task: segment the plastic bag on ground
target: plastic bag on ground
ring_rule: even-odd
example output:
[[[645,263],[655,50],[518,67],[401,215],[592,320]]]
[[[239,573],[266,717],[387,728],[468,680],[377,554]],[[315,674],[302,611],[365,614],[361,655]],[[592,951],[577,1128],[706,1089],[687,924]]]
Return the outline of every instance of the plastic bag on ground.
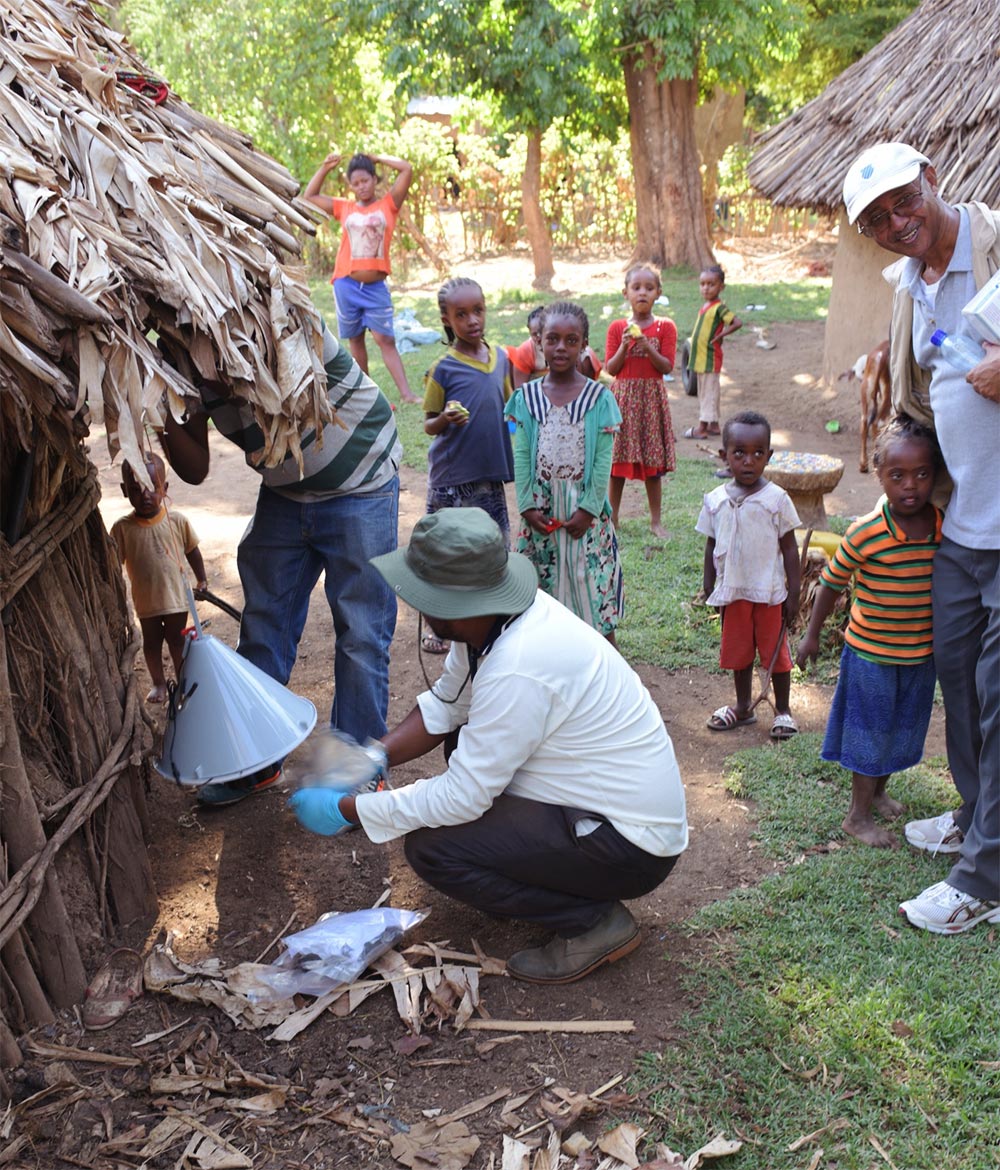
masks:
[[[381,907],[370,909],[325,915],[311,926],[284,939],[286,950],[275,963],[262,966],[254,972],[254,986],[246,988],[245,993],[252,1003],[263,1003],[290,998],[297,994],[321,996],[340,984],[353,982],[375,960],[399,941],[407,931],[424,920],[428,912]]]

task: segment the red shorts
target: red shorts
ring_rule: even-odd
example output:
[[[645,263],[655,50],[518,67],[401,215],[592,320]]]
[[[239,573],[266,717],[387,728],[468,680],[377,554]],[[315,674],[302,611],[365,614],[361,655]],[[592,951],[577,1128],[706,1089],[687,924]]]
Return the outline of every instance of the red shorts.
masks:
[[[738,599],[723,608],[720,656],[720,667],[725,670],[742,670],[753,666],[756,653],[765,669],[769,666],[779,637],[782,633],[782,605],[766,605]],[[786,636],[782,636],[782,643],[772,673],[789,673],[792,664]]]

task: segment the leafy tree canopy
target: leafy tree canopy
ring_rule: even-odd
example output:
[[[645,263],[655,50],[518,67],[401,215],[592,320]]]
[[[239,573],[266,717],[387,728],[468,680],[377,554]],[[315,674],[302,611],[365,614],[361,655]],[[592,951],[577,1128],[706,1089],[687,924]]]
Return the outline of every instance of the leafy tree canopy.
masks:
[[[347,23],[347,6],[317,6],[304,0],[123,0],[119,15],[144,58],[192,105],[251,134],[257,144],[283,161],[295,173],[307,175],[334,142],[378,128],[396,126],[404,110],[393,86],[386,83],[376,45]]]
[[[918,6],[920,0],[803,0],[804,16],[800,50],[796,58],[767,73],[758,84],[751,108],[756,121],[765,126],[776,122],[816,96],[841,73],[871,49]]]

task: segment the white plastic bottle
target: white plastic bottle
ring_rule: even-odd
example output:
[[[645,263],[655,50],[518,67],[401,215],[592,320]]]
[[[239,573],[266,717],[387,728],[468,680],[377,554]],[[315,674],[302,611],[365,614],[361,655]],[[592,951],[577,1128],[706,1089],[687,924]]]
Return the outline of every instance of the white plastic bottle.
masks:
[[[967,373],[984,359],[985,353],[981,345],[971,338],[963,335],[948,335],[944,330],[936,330],[931,337],[931,343],[939,347],[945,360],[954,368],[963,373]]]

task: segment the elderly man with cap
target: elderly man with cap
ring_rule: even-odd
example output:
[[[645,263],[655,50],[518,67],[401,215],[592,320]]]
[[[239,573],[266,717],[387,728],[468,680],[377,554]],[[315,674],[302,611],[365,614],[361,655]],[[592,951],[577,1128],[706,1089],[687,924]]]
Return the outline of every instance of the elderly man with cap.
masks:
[[[514,977],[537,983],[568,983],[626,955],[640,944],[639,927],[621,901],[649,893],[667,877],[688,841],[684,793],[671,742],[657,708],[637,675],[603,637],[538,588],[536,571],[528,559],[507,551],[498,525],[480,509],[448,509],[421,518],[407,547],[371,561],[398,595],[420,613],[436,636],[453,643],[440,678],[382,742],[389,766],[421,757],[461,729],[443,772],[398,789],[356,794],[324,788],[301,788],[289,802],[305,827],[329,836],[358,823],[375,843],[403,837],[406,857],[416,872],[436,889],[489,914],[528,921],[554,932],[550,942],[512,955],[507,968]]]
[[[937,329],[981,342],[961,310],[1000,266],[1000,214],[979,203],[950,205],[939,196],[937,173],[929,158],[903,143],[891,142],[868,148],[854,161],[843,183],[848,220],[887,251],[903,257],[884,272],[894,290],[890,361],[894,409],[934,426],[954,489],[944,519],[942,543],[934,561],[932,588],[935,663],[944,696],[949,766],[963,804],[958,810],[906,825],[906,839],[919,850],[956,856],[948,877],[899,906],[912,925],[937,933],[959,933],[982,923],[1000,922],[1000,460],[996,457],[1000,430],[1000,346],[984,343],[983,360],[966,375],[951,367],[931,339]]]

